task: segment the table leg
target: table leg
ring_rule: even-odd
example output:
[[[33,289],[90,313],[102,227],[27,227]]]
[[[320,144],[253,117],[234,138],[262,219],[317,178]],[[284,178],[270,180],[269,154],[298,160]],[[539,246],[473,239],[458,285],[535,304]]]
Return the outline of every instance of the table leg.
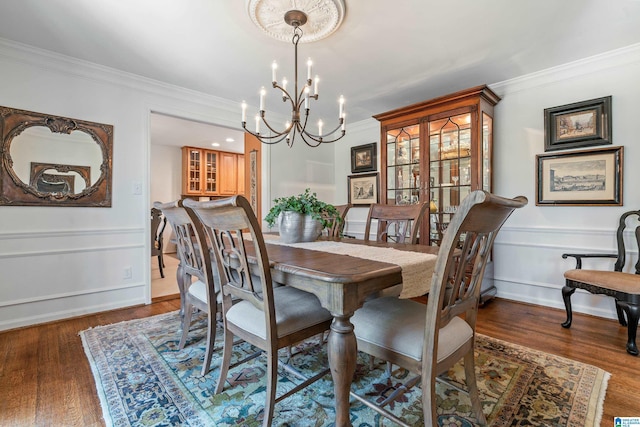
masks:
[[[345,315],[334,315],[334,319],[332,323],[327,345],[328,347],[328,358],[334,385],[336,417],[335,424],[336,427],[350,427],[350,390],[356,366],[357,346],[353,325],[350,321],[351,314]]]

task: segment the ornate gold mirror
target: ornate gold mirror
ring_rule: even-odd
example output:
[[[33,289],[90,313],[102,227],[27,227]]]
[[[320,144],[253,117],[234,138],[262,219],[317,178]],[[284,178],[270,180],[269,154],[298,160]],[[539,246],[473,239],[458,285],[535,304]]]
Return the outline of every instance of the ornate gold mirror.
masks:
[[[111,207],[113,125],[108,125],[4,107],[0,107],[0,205],[21,206],[64,206]]]

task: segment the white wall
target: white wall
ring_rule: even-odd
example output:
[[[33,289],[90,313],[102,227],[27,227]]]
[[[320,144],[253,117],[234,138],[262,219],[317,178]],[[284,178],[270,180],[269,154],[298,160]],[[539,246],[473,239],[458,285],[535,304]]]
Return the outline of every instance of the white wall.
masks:
[[[335,144],[336,197],[335,204],[343,204],[348,202],[348,176],[351,175],[351,147],[377,142],[377,171],[380,172],[380,126],[377,120],[372,118],[353,124],[349,124],[347,128],[347,132],[344,138]],[[368,213],[368,206],[361,207],[355,206],[348,211],[347,220],[344,231],[345,234],[359,238],[364,238],[364,230]]]
[[[522,194],[529,198],[529,205],[514,214],[504,227],[495,246],[495,283],[498,289],[498,296],[562,308],[561,288],[564,284],[563,271],[575,267],[575,262],[561,259],[561,254],[567,252],[616,252],[615,230],[619,216],[625,211],[639,209],[640,195],[636,185],[640,180],[640,169],[634,166],[640,158],[640,142],[637,137],[638,103],[640,88],[637,78],[640,73],[640,44],[543,72],[491,86],[503,99],[496,107],[494,188],[497,193],[508,196]],[[566,207],[536,206],[536,154],[544,154],[544,132],[543,109],[601,97],[612,95],[612,128],[613,146],[624,146],[623,183],[623,207]],[[572,299],[573,310],[615,319],[614,303],[611,298],[593,295],[578,290]],[[613,268],[611,262],[591,262],[583,267]],[[634,244],[627,256],[636,261],[638,254]]]

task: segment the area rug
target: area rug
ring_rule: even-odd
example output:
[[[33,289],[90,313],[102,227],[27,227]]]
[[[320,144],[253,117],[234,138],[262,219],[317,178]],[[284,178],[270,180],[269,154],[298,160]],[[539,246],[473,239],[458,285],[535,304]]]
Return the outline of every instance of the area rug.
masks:
[[[95,379],[107,426],[261,426],[264,403],[266,374],[264,355],[230,371],[223,394],[213,395],[218,374],[219,352],[214,353],[211,372],[204,377],[200,376],[205,344],[206,318],[196,315],[186,347],[179,351],[180,321],[178,311],[157,316],[89,329],[80,333]],[[490,426],[599,426],[609,374],[599,368],[479,335],[476,344],[476,369],[484,412]],[[334,414],[332,377],[328,376],[276,404],[273,425],[282,427],[307,426],[319,427],[333,426]],[[395,367],[390,378],[385,375],[385,362],[379,361],[370,369],[368,356],[359,354],[353,390],[373,400],[381,400],[408,378],[406,370]],[[445,383],[437,385],[439,425],[467,427],[476,425],[468,396]],[[326,346],[318,346],[319,338],[299,345],[294,351],[301,351],[290,362],[303,372],[314,373],[327,366]],[[391,406],[391,410],[412,425],[423,425],[419,388],[415,388]],[[390,426],[394,424],[358,402],[351,401],[351,420],[354,427]],[[460,363],[446,374],[450,382],[464,388],[464,370]],[[279,380],[278,395],[293,387],[299,380],[282,371]],[[234,346],[234,359],[256,351],[249,344],[241,343]],[[223,337],[219,330],[217,342]]]

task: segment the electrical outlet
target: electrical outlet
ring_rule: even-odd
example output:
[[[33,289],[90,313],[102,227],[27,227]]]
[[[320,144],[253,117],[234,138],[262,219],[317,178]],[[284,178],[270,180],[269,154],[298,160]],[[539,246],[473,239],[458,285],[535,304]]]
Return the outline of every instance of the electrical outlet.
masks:
[[[123,275],[123,279],[131,279],[132,277],[132,267],[128,266],[124,268]]]

